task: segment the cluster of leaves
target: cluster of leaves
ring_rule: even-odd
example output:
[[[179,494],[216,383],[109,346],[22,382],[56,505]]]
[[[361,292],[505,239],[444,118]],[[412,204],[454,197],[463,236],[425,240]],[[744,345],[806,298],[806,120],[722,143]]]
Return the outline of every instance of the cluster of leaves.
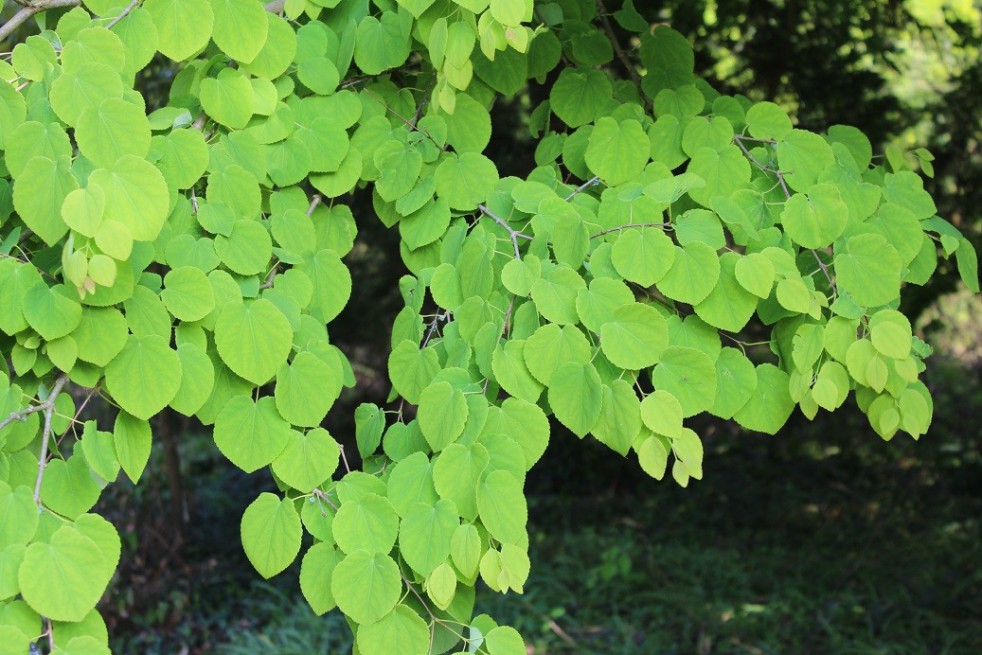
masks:
[[[525,653],[519,633],[473,612],[475,584],[520,593],[529,573],[524,477],[548,446],[550,415],[582,438],[589,433],[660,479],[668,471],[681,486],[702,477],[703,443],[683,420],[705,411],[755,430],[774,434],[798,405],[807,416],[839,407],[852,390],[879,435],[924,434],[931,420],[932,400],[918,376],[928,349],[897,310],[902,284],[926,282],[942,249],[977,291],[976,254],[936,208],[903,158],[875,163],[869,141],[856,129],[835,125],[824,135],[798,130],[778,105],[721,95],[693,75],[693,53],[685,37],[664,26],[653,29],[626,3],[613,17],[637,41],[638,68],[614,39],[613,22],[589,0],[294,0],[264,6],[254,0],[86,0],[14,48],[0,67],[0,241],[0,493],[0,645],[19,654],[44,635],[59,655],[107,653],[105,626],[94,608],[119,561],[119,534],[90,510],[120,471],[138,481],[151,448],[150,419],[168,407],[212,426],[219,451],[246,472],[270,467],[281,492],[260,494],[241,517],[244,551],[263,577],[277,575],[298,557],[304,530],[316,541],[303,555],[300,587],[316,613],[341,608],[364,655],[460,651],[497,655]],[[390,409],[363,404],[355,415],[363,470],[349,470],[343,451],[321,423],[343,388],[356,382],[350,364],[326,332],[351,295],[351,278],[343,261],[358,231],[345,197],[370,186],[377,218],[401,234],[404,306],[392,329]],[[498,97],[519,94],[532,80],[549,83],[548,98],[531,113],[537,166],[525,179],[502,178],[483,152],[492,137],[489,109]],[[133,83],[158,52],[180,64],[166,106],[149,112]],[[120,408],[111,430],[77,417],[95,394]],[[764,349],[739,338],[754,318],[771,332]],[[616,56],[628,76],[617,80],[609,70]]]

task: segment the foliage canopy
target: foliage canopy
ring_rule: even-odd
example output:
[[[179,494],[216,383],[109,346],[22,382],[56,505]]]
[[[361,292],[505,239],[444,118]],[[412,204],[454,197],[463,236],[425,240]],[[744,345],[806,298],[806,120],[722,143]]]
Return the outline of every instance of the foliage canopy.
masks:
[[[341,608],[364,655],[464,652],[509,655],[526,652],[519,633],[473,611],[477,580],[496,592],[521,591],[530,573],[524,478],[549,443],[549,415],[580,437],[591,435],[659,479],[669,473],[682,487],[703,476],[703,444],[684,419],[706,412],[773,435],[797,407],[808,417],[841,407],[851,392],[882,438],[928,431],[932,398],[918,378],[929,350],[898,310],[902,285],[926,283],[941,256],[954,256],[965,283],[978,292],[976,253],[954,227],[939,216],[910,159],[876,157],[866,136],[842,124],[820,134],[796,128],[780,106],[721,94],[693,74],[694,56],[687,38],[665,26],[650,26],[627,1],[613,14],[590,0],[288,0],[264,6],[254,0],[60,0],[22,10],[0,35],[36,13],[42,31],[18,44],[0,65],[0,353],[0,644],[21,654],[45,632],[58,653],[108,653],[105,625],[94,608],[119,560],[117,529],[90,510],[121,470],[135,483],[146,466],[152,441],[151,419],[168,408],[212,426],[218,450],[245,472],[270,467],[281,493],[259,495],[242,516],[242,547],[259,573],[268,579],[302,556],[300,586],[315,613]],[[325,329],[351,298],[352,281],[344,261],[358,234],[350,199],[363,188],[371,193],[375,215],[401,236],[403,308],[392,325],[389,409],[363,404],[354,415],[363,470],[348,470],[348,457],[321,423],[355,373]],[[502,177],[484,151],[494,137],[489,110],[499,98],[525,93],[531,86],[545,93],[530,115],[537,167],[524,178]],[[149,108],[134,84],[159,53],[178,64],[165,106]],[[78,417],[96,394],[120,409],[112,427]],[[617,40],[618,30],[631,38],[631,54]],[[38,11],[69,6],[58,18]]]

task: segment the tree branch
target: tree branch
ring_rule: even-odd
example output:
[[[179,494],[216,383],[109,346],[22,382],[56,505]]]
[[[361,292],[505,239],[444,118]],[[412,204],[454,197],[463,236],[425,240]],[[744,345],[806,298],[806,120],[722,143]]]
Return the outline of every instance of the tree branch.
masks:
[[[51,9],[80,6],[82,0],[45,0],[31,6],[26,6],[18,11],[14,16],[0,27],[0,42],[14,32],[17,28],[33,16],[38,13]]]
[[[44,416],[44,423],[41,446],[39,457],[38,468],[34,492],[34,499],[37,506],[41,505],[40,495],[44,471],[46,467],[52,426],[52,418],[55,407],[55,402],[68,380],[67,374],[61,374],[45,400],[37,406],[43,408]]]
[[[648,223],[635,223],[627,224],[604,230],[590,236],[591,240],[605,235],[611,233],[627,229],[635,228],[658,227],[664,230],[671,230],[673,226],[671,223],[665,222],[652,222]]]
[[[135,8],[139,5],[141,0],[132,0],[123,10],[122,12],[106,25],[106,29],[111,29],[115,26],[121,21]]]
[[[510,239],[512,243],[515,255],[515,259],[521,259],[521,256],[518,243],[519,238],[528,240],[532,240],[532,237],[512,228],[506,221],[489,210],[485,205],[482,204],[477,207],[483,214],[491,218],[508,232]]]
[[[597,0],[597,5],[604,28],[613,47],[617,57],[626,70],[631,79],[638,89],[639,94],[643,102],[648,104],[648,100],[644,95],[640,76],[624,50],[622,48],[617,38],[612,24],[609,19],[609,13],[604,4],[604,0]]]

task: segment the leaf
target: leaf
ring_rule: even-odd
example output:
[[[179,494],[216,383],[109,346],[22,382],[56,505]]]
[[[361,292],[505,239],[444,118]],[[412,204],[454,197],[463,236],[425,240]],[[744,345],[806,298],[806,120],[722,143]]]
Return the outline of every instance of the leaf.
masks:
[[[105,207],[104,222],[115,221],[126,227],[135,241],[152,241],[156,239],[167,218],[170,200],[166,182],[160,172],[151,163],[132,155],[122,155],[111,168],[101,168],[94,171],[89,178],[89,184],[101,187],[105,197]]]
[[[55,531],[47,542],[36,542],[27,547],[19,572],[18,582],[25,601],[37,612],[51,619],[62,621],[80,621],[97,603],[109,581],[108,577],[104,580],[92,574],[104,566],[104,554],[93,540],[85,536],[73,525],[65,525]]]
[[[649,287],[662,280],[672,267],[676,256],[676,251],[670,238],[659,228],[644,227],[622,230],[614,243],[611,255],[614,268],[624,279]]]
[[[417,344],[410,341],[401,341],[390,353],[388,361],[388,374],[394,388],[401,396],[411,403],[418,403],[421,393],[430,383],[440,369],[439,359],[435,350],[431,348],[420,349]]]
[[[201,81],[200,90],[201,105],[210,118],[230,129],[240,129],[245,127],[254,112],[254,92],[247,76],[235,69],[223,68],[218,74],[217,78],[207,78]],[[250,0],[234,0],[232,1],[253,4]],[[224,0],[213,0],[218,3]]]
[[[677,398],[682,408],[683,416],[688,417],[707,410],[712,406],[716,393],[716,373],[713,361],[703,352],[694,348],[682,346],[671,346],[663,351],[660,362],[652,371],[652,381],[656,389],[666,391]]]
[[[834,163],[834,155],[832,149],[826,140],[819,135],[805,130],[794,129],[778,141],[777,146],[778,165],[788,186],[795,191],[807,191],[818,179],[819,174],[828,166]]]
[[[367,625],[374,623],[393,610],[399,600],[402,586],[398,565],[388,556],[382,553],[372,553],[360,549],[348,555],[336,565],[332,576],[331,589],[338,606],[345,615],[357,623]]]
[[[292,500],[288,498],[281,499],[272,493],[262,493],[246,508],[241,521],[241,536],[244,550],[250,562],[264,578],[268,579],[286,569],[295,559],[300,549],[302,533],[301,523]]]
[[[66,197],[78,187],[78,183],[70,171],[71,160],[67,157],[59,157],[56,161],[45,157],[33,157],[27,161],[13,189],[13,205],[23,222],[48,245],[56,245],[68,231],[68,226],[62,218],[61,207]]]
[[[750,321],[758,304],[758,298],[742,286],[738,280],[737,267],[746,259],[735,253],[728,252],[719,258],[720,268],[720,276],[715,286],[708,296],[694,307],[696,314],[708,324],[720,329],[732,332],[739,332]],[[765,284],[759,284],[759,288],[763,288]]]
[[[292,348],[292,330],[286,316],[272,303],[264,298],[250,302],[226,304],[215,325],[215,344],[222,359],[231,370],[241,377],[260,386],[268,381],[285,361]]]
[[[386,655],[390,653],[423,653],[429,651],[430,639],[430,630],[425,621],[414,611],[401,603],[391,612],[376,622],[361,626],[357,633],[357,643],[359,652],[365,655]]]
[[[619,122],[610,117],[603,117],[597,121],[589,139],[589,143],[585,155],[586,162],[590,169],[610,186],[616,186],[640,176],[649,159],[649,150],[647,138],[639,122],[631,119]]]
[[[533,284],[530,294],[536,308],[543,317],[553,323],[561,325],[574,325],[579,322],[576,312],[576,298],[579,291],[586,288],[586,284],[581,276],[577,272],[567,265],[561,265],[554,268],[542,276]]]
[[[39,515],[37,507],[34,503],[33,494],[26,486],[20,486],[12,490],[0,486],[0,549],[13,545],[25,545],[31,542],[39,523]]]
[[[601,70],[565,68],[559,75],[550,92],[550,103],[552,111],[570,127],[579,127],[596,120],[613,96],[612,86],[606,75]]]
[[[72,157],[72,146],[66,133],[59,123],[54,122],[46,124],[35,121],[29,121],[20,124],[9,136],[4,157],[8,169],[14,178],[20,177],[28,161],[35,156],[41,156],[57,162],[61,157]]]
[[[602,387],[600,377],[592,364],[586,363],[564,362],[553,373],[549,386],[548,399],[557,419],[578,436],[582,437],[591,431],[599,418],[602,407]]]
[[[841,288],[849,293],[854,301],[863,307],[875,307],[886,304],[899,297],[900,289],[901,262],[898,253],[882,236],[871,234],[863,234],[847,238],[842,248],[837,247],[834,262],[837,283]]]
[[[399,527],[399,518],[388,499],[373,493],[365,493],[359,497],[343,502],[335,516],[332,528],[333,534],[339,548],[344,552],[350,554],[361,551],[385,554],[391,550],[397,538]]]
[[[661,480],[666,472],[668,459],[668,452],[661,440],[655,436],[648,436],[637,449],[639,464],[644,471],[655,479]]]
[[[342,387],[342,380],[339,369],[331,366],[312,352],[302,352],[297,354],[289,364],[283,363],[276,374],[275,398],[276,406],[283,418],[295,425],[314,428],[320,424],[339,395]]]
[[[481,475],[488,465],[489,457],[487,449],[478,443],[467,446],[452,444],[439,454],[434,463],[433,476],[434,484],[440,497],[454,502],[460,515],[466,520],[472,521],[477,517],[476,490]]]
[[[331,321],[342,311],[350,296],[352,287],[350,273],[334,250],[321,250],[312,257],[305,259],[304,263],[297,266],[296,270],[304,273],[313,281],[314,291],[309,307],[310,314],[325,324]]]
[[[157,414],[173,400],[179,390],[181,381],[181,362],[176,352],[169,348],[165,339],[156,335],[139,336],[131,335],[122,350],[105,369],[105,387],[120,406],[135,417],[146,420]]]
[[[756,370],[751,361],[740,351],[734,348],[723,348],[716,362],[716,369],[717,387],[715,401],[709,411],[714,415],[728,420],[749,401],[756,391],[757,383],[757,375]]]
[[[747,404],[734,415],[734,419],[745,428],[774,435],[786,422],[794,408],[795,404],[790,395],[788,386],[789,376],[784,371],[770,364],[761,364],[756,367],[758,384],[754,393]]]
[[[64,641],[59,642],[59,646],[52,651],[53,655],[112,655],[108,647],[95,638],[90,636],[79,636],[68,640],[66,644]]]
[[[745,120],[750,134],[757,139],[783,139],[792,131],[793,127],[792,123],[786,112],[774,102],[758,102],[747,110]]]
[[[27,322],[44,340],[51,341],[70,334],[81,323],[82,307],[74,297],[74,293],[70,291],[63,285],[48,287],[44,282],[37,282],[24,296],[22,311]]]
[[[683,410],[678,398],[668,391],[656,390],[644,398],[641,402],[640,408],[641,418],[645,426],[653,432],[657,434],[672,438],[676,437],[681,434],[683,417]]]
[[[670,270],[657,284],[659,291],[674,300],[688,304],[697,305],[705,300],[716,286],[719,280],[721,267],[719,258],[712,247],[700,242],[695,242],[681,248],[676,248],[674,261]]]
[[[454,442],[462,433],[468,414],[468,408],[463,393],[446,382],[436,382],[424,389],[419,398],[419,407],[417,416],[422,433],[433,450],[439,451]]]
[[[905,359],[911,354],[912,338],[912,331],[911,324],[905,316],[896,310],[883,309],[878,311],[870,317],[869,325],[871,342],[875,349],[883,355],[899,360]]]
[[[111,168],[119,158],[125,155],[133,155],[141,158],[147,155],[151,141],[150,125],[142,109],[136,105],[118,98],[106,98],[98,106],[87,108],[79,117],[75,132],[80,151],[97,166]]]
[[[255,402],[248,395],[236,395],[227,401],[224,408],[215,419],[214,438],[219,450],[234,464],[245,472],[250,473],[273,462],[285,449],[291,438],[291,431],[288,423],[277,413],[272,397],[261,398]]]
[[[340,455],[339,445],[328,432],[321,428],[316,428],[305,433],[291,430],[289,439],[283,450],[272,463],[274,473],[285,483],[303,493],[308,493],[328,479],[338,467]]]
[[[106,64],[92,62],[83,64],[73,71],[67,71],[51,83],[50,102],[51,108],[60,119],[70,126],[75,126],[84,111],[101,103],[104,99],[121,97],[123,93],[123,86],[118,72]]]
[[[436,189],[438,195],[446,200],[452,209],[472,210],[485,201],[498,181],[498,173],[495,164],[485,156],[475,152],[465,152],[459,155],[450,154],[438,167],[435,173]]]
[[[139,419],[125,412],[120,412],[114,421],[113,437],[116,455],[121,467],[133,483],[137,482],[142,475],[149,460],[152,444],[152,437],[150,425],[146,420]]]
[[[668,327],[666,321],[657,310],[650,306],[639,303],[631,303],[614,310],[611,320],[602,325],[600,334],[602,351],[611,363],[626,370],[639,370],[653,365],[658,362],[660,354],[668,345]]]
[[[354,61],[365,75],[376,75],[388,69],[400,67],[409,56],[411,47],[410,32],[411,20],[406,20],[407,16],[391,12],[382,12],[381,20],[371,16],[366,16],[359,22],[355,38]]]
[[[399,531],[399,544],[400,552],[407,563],[421,576],[427,576],[450,556],[451,542],[459,523],[456,507],[451,500],[439,500],[435,504],[423,503],[415,503],[404,516]]]
[[[787,235],[801,246],[814,249],[826,247],[841,235],[848,223],[848,208],[842,200],[837,188],[830,184],[816,184],[808,188],[807,193],[796,193],[787,200],[781,214],[781,222]]]
[[[593,427],[592,432],[597,439],[622,456],[627,454],[638,435],[641,429],[640,402],[631,384],[625,380],[619,379],[603,387],[602,410],[597,424]]]
[[[151,16],[159,34],[158,50],[166,56],[175,61],[182,61],[201,50],[207,45],[212,35],[214,23],[214,13],[208,0],[146,0],[142,6]]]
[[[404,518],[412,507],[418,502],[432,506],[439,499],[433,481],[433,465],[428,457],[422,452],[414,452],[397,463],[392,470],[387,483],[387,495],[398,515]]]
[[[521,542],[525,534],[525,528],[528,517],[526,501],[521,485],[515,477],[506,471],[498,470],[488,474],[477,488],[477,504],[480,518],[490,535],[502,543],[517,544]]]
[[[173,269],[167,273],[164,279],[164,288],[160,293],[160,297],[170,313],[180,321],[191,322],[199,320],[211,313],[215,306],[215,301],[213,289],[205,273],[197,268],[186,266]]]
[[[302,593],[316,615],[320,616],[334,608],[336,604],[331,587],[334,569],[343,556],[329,543],[322,542],[312,545],[303,558],[299,581]]]
[[[511,339],[497,346],[492,356],[492,370],[499,385],[511,395],[531,403],[536,402],[544,387],[531,374],[527,368],[524,353],[525,341],[521,340]]]
[[[776,272],[773,262],[761,253],[751,253],[744,256],[736,262],[734,269],[735,276],[739,284],[745,289],[759,298],[764,299],[768,298],[774,285]]]
[[[254,60],[265,44],[268,32],[267,13],[262,4],[254,0],[209,0],[214,16],[214,24],[212,38],[221,50],[231,58],[243,63],[248,63]]]

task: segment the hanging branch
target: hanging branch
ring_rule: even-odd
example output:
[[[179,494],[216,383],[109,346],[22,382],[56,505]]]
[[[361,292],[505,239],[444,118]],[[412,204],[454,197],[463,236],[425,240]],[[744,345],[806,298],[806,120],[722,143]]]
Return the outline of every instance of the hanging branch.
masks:
[[[81,5],[81,0],[44,0],[44,1],[24,7],[17,12],[14,16],[0,27],[0,41],[6,38],[31,17],[38,13],[52,9],[60,8],[75,7]]]
[[[36,407],[35,411],[44,411],[44,420],[41,446],[39,455],[38,468],[34,491],[34,498],[36,505],[41,506],[40,496],[43,476],[47,463],[49,444],[52,428],[52,419],[55,407],[55,402],[68,380],[67,374],[62,374],[56,381],[47,398]]]

